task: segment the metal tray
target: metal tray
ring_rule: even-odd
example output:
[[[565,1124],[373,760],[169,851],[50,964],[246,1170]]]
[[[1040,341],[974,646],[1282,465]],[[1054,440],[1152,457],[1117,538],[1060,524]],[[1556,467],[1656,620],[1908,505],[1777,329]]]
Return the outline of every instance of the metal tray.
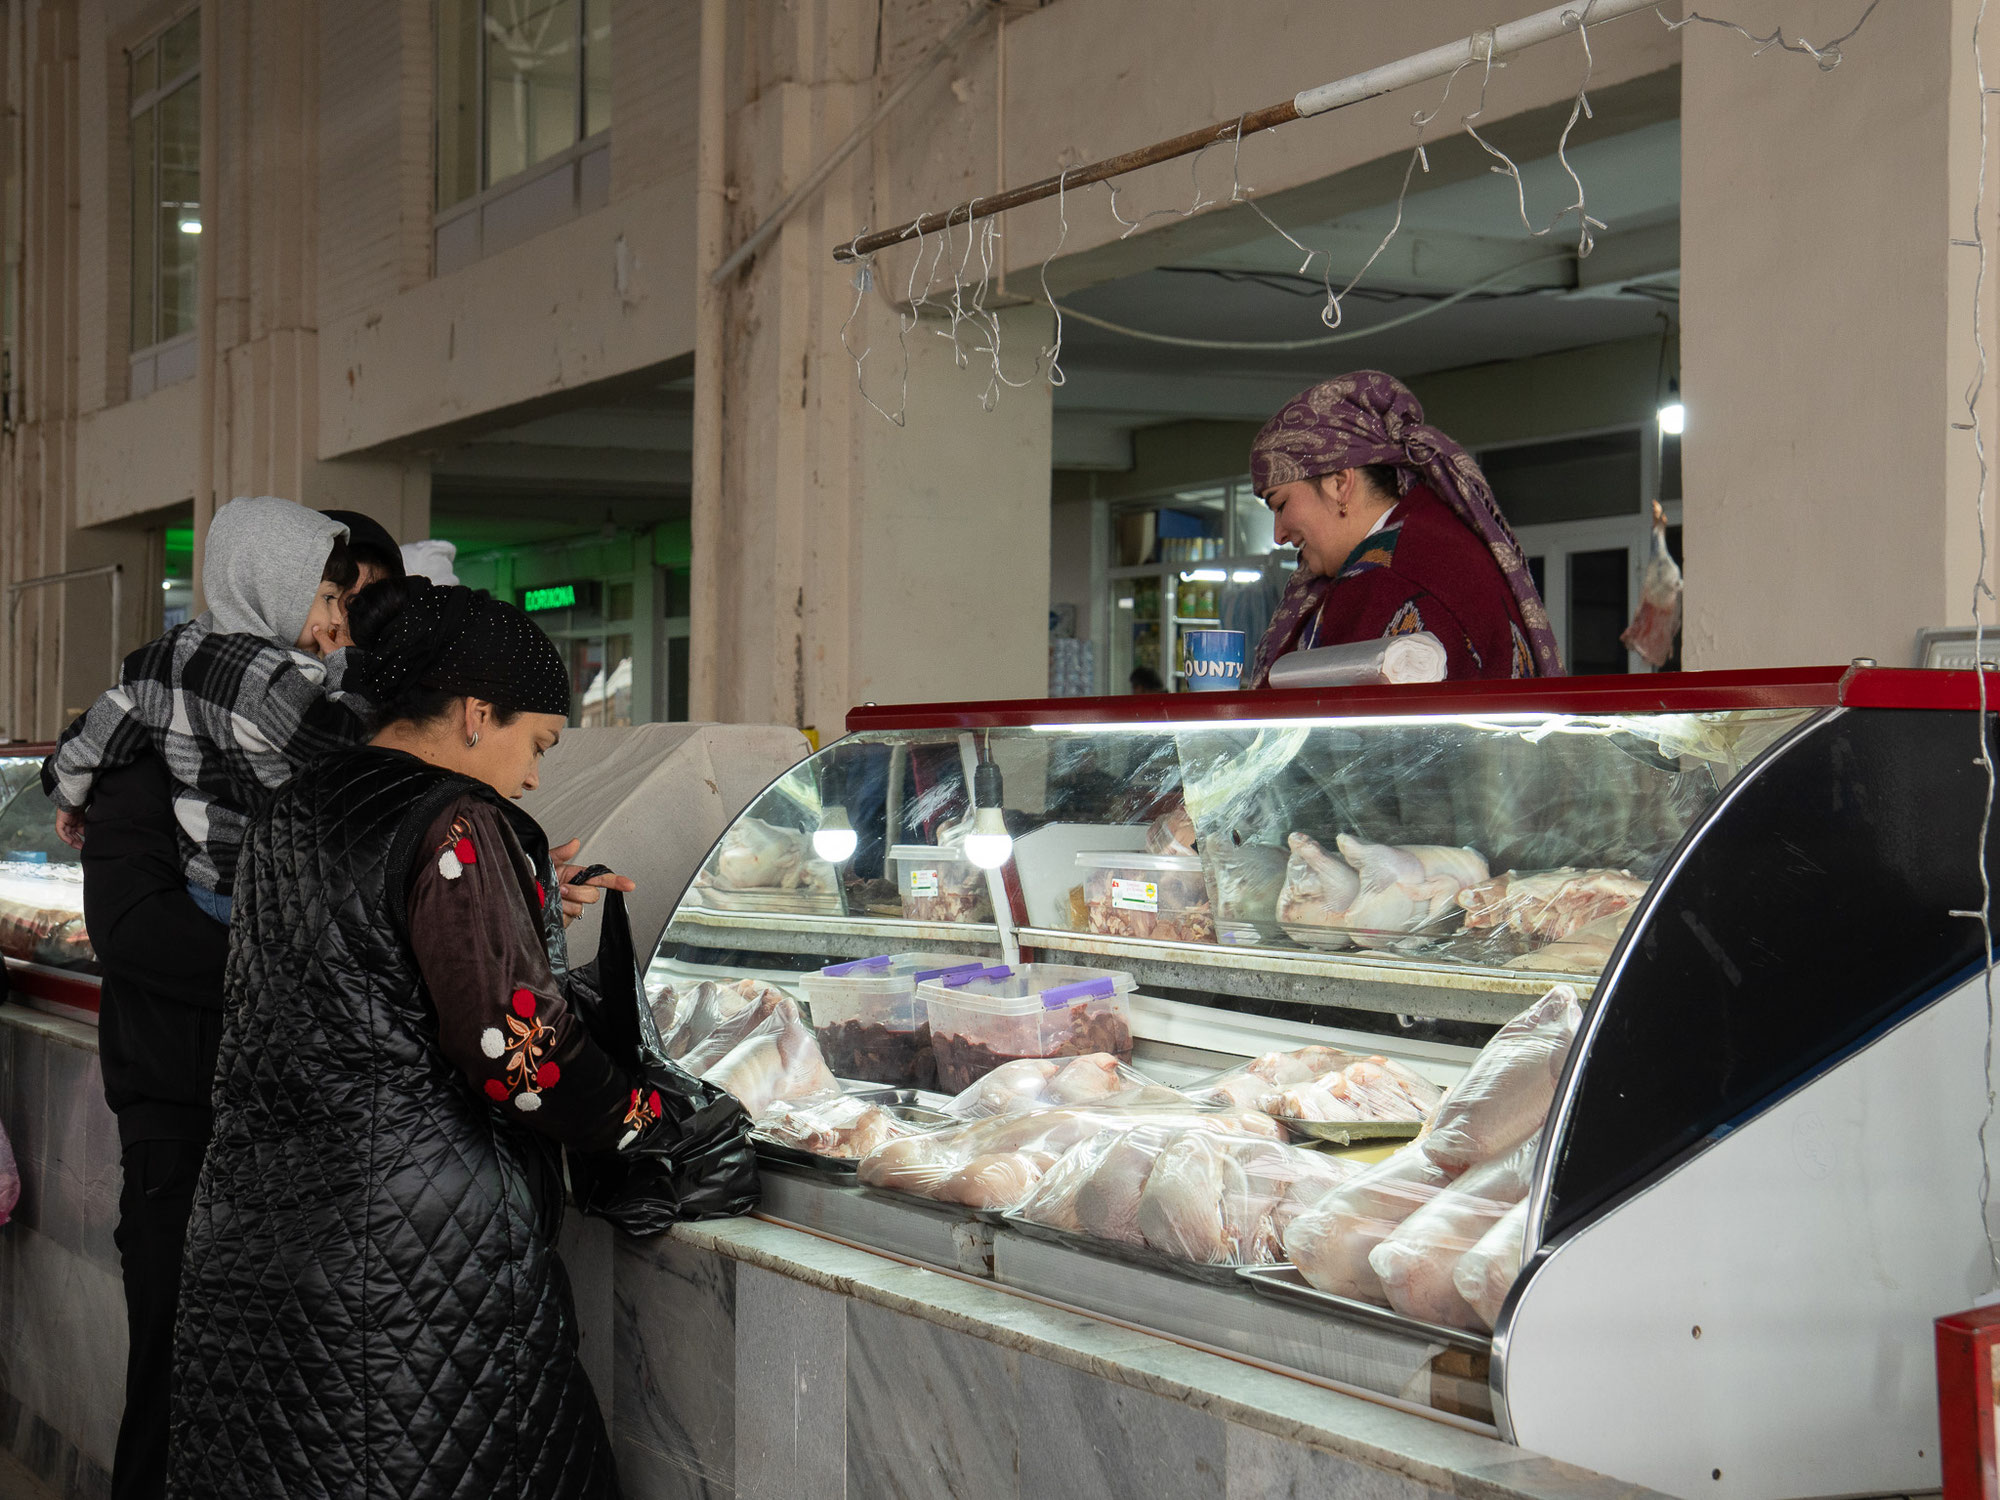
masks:
[[[995,1226],[1008,1223],[1005,1210],[977,1208],[926,1197],[893,1189],[864,1185],[859,1189],[863,1194],[888,1202],[958,1219],[975,1219]]]
[[[1260,1294],[1278,1300],[1296,1303],[1364,1325],[1476,1353],[1491,1354],[1492,1340],[1486,1335],[1406,1317],[1390,1309],[1325,1292],[1311,1286],[1295,1265],[1240,1268],[1235,1274]]]
[[[1112,1259],[1219,1287],[1232,1288],[1240,1287],[1239,1272],[1251,1268],[1200,1264],[1176,1258],[1145,1246],[1134,1246],[1098,1238],[1085,1234],[1060,1230],[1022,1218],[1016,1211],[1009,1211],[998,1220],[1010,1231],[1072,1250]]]
[[[1317,1142],[1343,1146],[1376,1144],[1413,1139],[1422,1128],[1422,1121],[1315,1121],[1274,1114],[1273,1118],[1293,1135]]]
[[[851,1184],[855,1178],[859,1159],[823,1156],[772,1140],[753,1131],[750,1137],[759,1159],[766,1163],[783,1165],[798,1170],[840,1180]]]

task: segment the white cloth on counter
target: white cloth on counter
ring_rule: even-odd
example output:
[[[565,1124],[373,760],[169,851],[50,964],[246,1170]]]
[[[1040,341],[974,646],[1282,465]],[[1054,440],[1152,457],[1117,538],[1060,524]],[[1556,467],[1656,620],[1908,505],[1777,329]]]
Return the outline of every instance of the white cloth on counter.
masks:
[[[1445,647],[1431,632],[1425,631],[1384,638],[1309,649],[1282,656],[1272,665],[1268,684],[1273,688],[1332,687],[1380,683],[1419,683],[1444,681],[1448,671]]]
[[[456,545],[443,539],[424,539],[401,544],[400,549],[408,574],[426,576],[432,583],[442,586],[452,586],[459,583],[455,570]]]

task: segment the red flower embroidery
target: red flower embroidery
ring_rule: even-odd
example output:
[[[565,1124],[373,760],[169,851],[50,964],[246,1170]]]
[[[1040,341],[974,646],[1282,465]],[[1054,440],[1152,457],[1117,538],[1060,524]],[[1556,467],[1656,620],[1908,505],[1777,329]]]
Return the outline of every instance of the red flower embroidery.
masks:
[[[513,993],[511,999],[512,1007],[516,1015],[523,1019],[533,1019],[537,1008],[537,998],[530,989],[518,988]]]
[[[551,1061],[542,1064],[535,1073],[535,1084],[538,1089],[545,1089],[551,1087],[559,1081],[561,1074],[558,1064]]]
[[[638,1089],[631,1091],[629,1106],[624,1117],[624,1122],[628,1128],[618,1145],[620,1149],[631,1144],[641,1132],[661,1117],[662,1105],[659,1093],[653,1090],[643,1097]]]
[[[451,848],[462,866],[470,866],[477,863],[476,849],[469,837],[459,836]]]
[[[488,1079],[484,1086],[486,1094],[496,1102],[505,1102],[509,1095],[508,1086],[500,1079]]]
[[[547,903],[546,891],[542,882],[538,880],[534,882],[537,899],[538,909],[545,908]]]

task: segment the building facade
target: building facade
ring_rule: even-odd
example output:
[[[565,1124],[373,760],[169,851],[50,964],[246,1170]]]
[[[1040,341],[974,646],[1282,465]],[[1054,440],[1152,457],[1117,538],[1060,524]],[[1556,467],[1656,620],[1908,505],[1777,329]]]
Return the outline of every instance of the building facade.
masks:
[[[107,683],[120,655],[198,605],[199,537],[218,502],[259,493],[374,514],[400,537],[452,539],[461,578],[533,604],[570,655],[584,722],[703,716],[834,730],[856,702],[1042,695],[1063,639],[1068,685],[1120,690],[1132,665],[1172,671],[1172,621],[1221,609],[1199,563],[1242,587],[1271,541],[1242,485],[1248,434],[1294,389],[1356,363],[1395,369],[1494,473],[1578,663],[1616,671],[1653,499],[1667,501],[1688,574],[1687,666],[1907,658],[1919,628],[1969,622],[1980,521],[1966,394],[1975,372],[1975,230],[2000,235],[1979,185],[1970,0],[1874,16],[1831,71],[1716,26],[1673,30],[1649,9],[1517,56],[1503,68],[1397,93],[1131,177],[880,255],[863,279],[831,254],[859,233],[1209,123],[1512,18],[1488,0],[1387,7],[1360,0],[1010,0],[971,14],[963,0],[5,0],[5,283],[0,405],[0,736],[45,739]],[[861,126],[862,141],[718,286],[710,274]],[[1748,31],[1833,29],[1820,8],[1745,0]],[[1569,213],[1556,148],[1586,77],[1591,109],[1568,142],[1589,206]],[[1344,348],[1313,314],[1365,266]],[[1655,423],[1673,396],[1687,409],[1686,459]],[[1580,214],[1605,221],[1579,257]]]

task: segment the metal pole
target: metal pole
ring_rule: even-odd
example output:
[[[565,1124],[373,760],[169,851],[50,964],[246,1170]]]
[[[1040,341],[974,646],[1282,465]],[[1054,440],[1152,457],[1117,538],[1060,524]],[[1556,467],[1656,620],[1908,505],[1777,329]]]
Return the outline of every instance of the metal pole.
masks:
[[[728,0],[701,0],[697,125],[696,232],[697,269],[691,506],[691,544],[689,674],[689,720],[714,722],[721,714],[720,652],[723,609],[723,384],[726,372],[726,321],[722,290],[702,271],[721,262],[727,234],[726,169]]]
[[[1573,0],[1504,25],[1298,93],[1292,99],[1017,188],[974,199],[835,247],[834,259],[848,263],[916,236],[932,234],[1056,195],[1058,191],[1081,187],[1184,156],[1216,144],[1331,111],[1414,84],[1444,77],[1460,67],[1481,64],[1573,32],[1587,20],[1591,26],[1654,6],[1658,0]]]
[[[778,232],[793,213],[818,190],[839,166],[887,119],[903,101],[997,9],[996,0],[981,0],[961,21],[847,137],[787,196],[710,276],[711,285],[719,286]]]

